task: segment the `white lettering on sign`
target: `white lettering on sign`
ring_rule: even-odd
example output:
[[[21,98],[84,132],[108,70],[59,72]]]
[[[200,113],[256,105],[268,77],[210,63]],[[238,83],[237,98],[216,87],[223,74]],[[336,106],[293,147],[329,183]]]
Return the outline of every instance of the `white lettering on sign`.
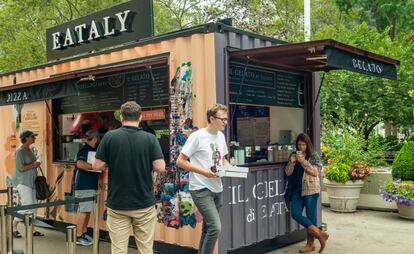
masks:
[[[383,70],[382,69],[378,64],[373,63],[369,63],[365,61],[357,59],[352,59],[352,65],[354,69],[357,69],[362,70],[368,72],[374,73],[381,74]]]
[[[275,199],[274,201],[267,201],[267,203],[257,207],[257,211],[255,208],[249,208],[248,212],[246,215],[246,221],[250,223],[260,219],[277,216],[284,214],[289,211],[289,210],[285,202],[276,200],[277,197],[284,196],[286,192],[287,184],[283,185],[281,184],[281,180],[272,180],[268,181],[257,182],[254,186],[253,184],[251,191],[247,190],[244,185],[240,185],[228,186],[228,187],[231,192],[231,199],[228,204],[231,205],[245,204],[242,206],[246,206],[249,202],[249,197],[255,200]],[[253,202],[255,206],[256,204]]]
[[[116,19],[109,16],[104,17],[102,23],[95,20],[93,20],[88,24],[80,24],[76,26],[72,29],[68,27],[65,31],[65,33],[58,32],[52,33],[52,49],[57,50],[83,43],[88,43],[89,41],[102,39],[104,37],[116,35],[115,23],[118,23],[120,28],[119,33],[128,31],[126,23],[131,12],[130,10],[126,10],[115,14]]]
[[[28,97],[26,92],[10,92],[12,93],[8,93],[7,96],[6,102],[8,103],[13,102],[19,102],[23,101],[28,100]]]

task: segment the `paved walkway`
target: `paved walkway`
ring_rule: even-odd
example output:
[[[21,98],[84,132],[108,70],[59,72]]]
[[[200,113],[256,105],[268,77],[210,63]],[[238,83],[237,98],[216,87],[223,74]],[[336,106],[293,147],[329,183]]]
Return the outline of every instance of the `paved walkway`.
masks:
[[[396,213],[362,210],[349,214],[332,212],[327,208],[323,208],[323,221],[327,223],[330,236],[327,246],[324,252],[326,254],[414,254],[414,221],[400,219]],[[57,231],[42,228],[40,230],[47,236],[43,237],[34,237],[34,254],[62,254],[66,253],[65,235]],[[268,254],[279,254],[298,253],[297,249],[305,243],[302,242],[277,250],[267,253]],[[110,254],[110,244],[105,242],[100,242],[100,254]],[[85,247],[77,246],[77,254],[83,254],[92,253],[92,246]],[[15,239],[15,249],[24,249],[24,239]],[[20,232],[25,232],[23,227],[20,223],[19,228]],[[136,253],[134,249],[130,249],[129,253]]]
[[[354,213],[338,213],[330,211],[329,208],[323,207],[323,221],[328,224],[328,231],[330,235],[327,245],[323,253],[326,254],[414,254],[414,221],[407,220],[399,218],[397,213],[373,211],[367,210],[359,210]],[[267,254],[283,254],[298,253],[298,249],[303,246],[306,242],[301,242],[281,249],[270,252]],[[317,243],[317,249],[319,249],[319,243]]]

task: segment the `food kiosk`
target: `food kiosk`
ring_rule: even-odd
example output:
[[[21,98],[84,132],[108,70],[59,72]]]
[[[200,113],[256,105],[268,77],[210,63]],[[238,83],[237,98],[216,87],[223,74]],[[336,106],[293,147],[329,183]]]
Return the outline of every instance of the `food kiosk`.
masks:
[[[154,191],[157,198],[157,222],[154,249],[162,253],[196,253],[201,232],[202,218],[195,208],[188,191],[188,173],[176,167],[175,161],[183,144],[190,133],[206,125],[206,109],[215,102],[226,104],[229,108],[229,123],[226,133],[232,163],[251,168],[247,178],[223,178],[224,190],[224,205],[221,210],[222,230],[215,253],[249,253],[270,250],[304,239],[306,232],[290,219],[289,206],[284,200],[285,180],[283,168],[291,151],[295,149],[294,140],[297,134],[306,131],[319,151],[319,103],[317,99],[321,82],[319,72],[342,69],[395,80],[398,61],[331,40],[325,40],[292,44],[232,27],[229,20],[206,24],[162,35],[153,36],[152,1],[133,0],[47,30],[47,47],[48,63],[0,75],[0,114],[2,118],[2,127],[0,131],[0,180],[12,176],[14,152],[19,143],[19,131],[29,129],[39,134],[36,145],[53,192],[51,201],[69,199],[76,153],[83,141],[83,133],[89,129],[97,129],[103,136],[117,121],[117,111],[125,101],[136,100],[143,108],[143,119],[146,123],[145,127],[156,135],[161,144],[168,169],[168,174],[154,177]],[[44,212],[43,216],[56,221],[73,222],[76,215],[69,207],[58,207]],[[107,236],[105,223],[106,215],[103,201],[101,207],[100,225],[103,239]],[[105,197],[106,183],[104,174],[100,192]],[[4,188],[7,181],[1,181],[0,188]],[[318,208],[318,222],[322,218]]]

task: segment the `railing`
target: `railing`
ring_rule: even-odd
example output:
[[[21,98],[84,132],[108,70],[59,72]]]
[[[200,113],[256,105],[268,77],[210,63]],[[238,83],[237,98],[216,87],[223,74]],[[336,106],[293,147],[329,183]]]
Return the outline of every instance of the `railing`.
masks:
[[[12,187],[9,187],[5,190],[0,190],[0,193],[8,193],[8,205],[0,205],[0,254],[14,254],[13,246],[12,223],[13,217],[21,218],[24,222],[25,228],[25,254],[33,254],[33,236],[32,232],[33,228],[33,213],[29,212],[24,214],[18,213],[18,211],[35,209],[40,208],[44,208],[70,204],[77,204],[83,202],[92,201],[94,202],[93,215],[93,254],[99,254],[99,202],[100,198],[99,194],[90,197],[80,198],[75,198],[70,200],[49,202],[45,203],[17,206],[13,207],[12,197],[13,191]],[[76,225],[71,225],[66,227],[67,254],[76,254]]]

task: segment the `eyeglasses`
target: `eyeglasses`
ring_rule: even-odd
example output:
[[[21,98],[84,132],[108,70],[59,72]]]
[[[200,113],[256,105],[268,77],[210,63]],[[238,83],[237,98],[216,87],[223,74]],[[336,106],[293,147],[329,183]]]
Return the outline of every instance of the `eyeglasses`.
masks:
[[[228,118],[222,118],[214,116],[213,117],[220,120],[224,123],[228,122]]]

